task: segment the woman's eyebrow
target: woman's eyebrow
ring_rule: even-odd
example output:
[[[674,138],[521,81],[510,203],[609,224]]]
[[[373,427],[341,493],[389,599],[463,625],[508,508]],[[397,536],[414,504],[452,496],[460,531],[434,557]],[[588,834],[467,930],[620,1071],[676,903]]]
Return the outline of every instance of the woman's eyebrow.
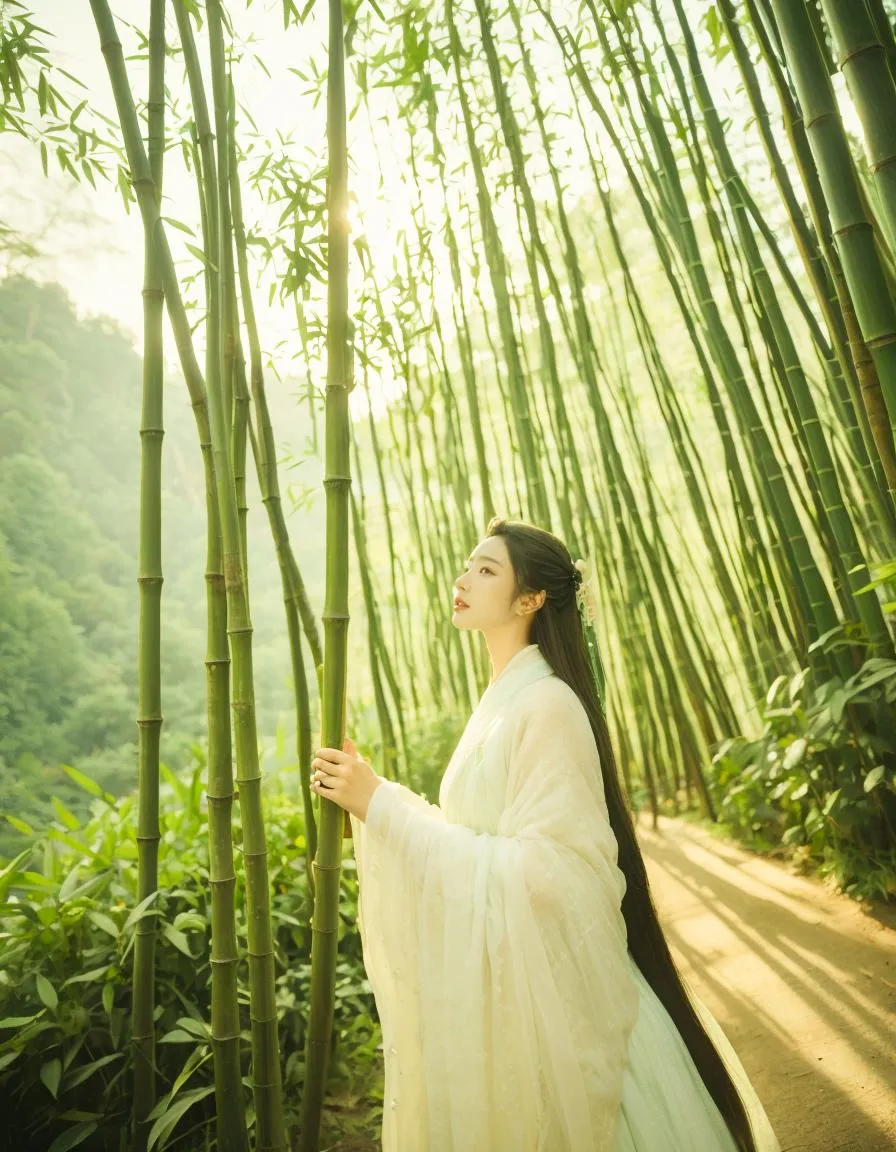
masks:
[[[480,561],[486,561],[503,567],[503,562],[495,558],[484,555],[480,555],[476,558]],[[473,557],[469,556],[465,562],[469,564]]]

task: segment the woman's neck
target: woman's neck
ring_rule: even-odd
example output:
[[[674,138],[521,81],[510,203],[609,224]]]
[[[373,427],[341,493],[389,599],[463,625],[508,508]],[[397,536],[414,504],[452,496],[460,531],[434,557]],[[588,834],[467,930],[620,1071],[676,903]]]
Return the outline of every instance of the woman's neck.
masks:
[[[530,646],[532,642],[528,639],[517,636],[509,637],[492,638],[486,637],[492,668],[492,675],[489,683],[489,687],[498,679],[512,659],[525,648]]]

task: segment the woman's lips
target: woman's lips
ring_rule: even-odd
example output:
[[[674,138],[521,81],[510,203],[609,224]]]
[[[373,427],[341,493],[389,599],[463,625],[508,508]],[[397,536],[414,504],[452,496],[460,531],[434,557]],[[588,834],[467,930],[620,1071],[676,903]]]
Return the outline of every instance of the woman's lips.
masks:
[[[466,603],[455,597],[454,603],[454,607],[456,611],[462,610],[468,607]]]

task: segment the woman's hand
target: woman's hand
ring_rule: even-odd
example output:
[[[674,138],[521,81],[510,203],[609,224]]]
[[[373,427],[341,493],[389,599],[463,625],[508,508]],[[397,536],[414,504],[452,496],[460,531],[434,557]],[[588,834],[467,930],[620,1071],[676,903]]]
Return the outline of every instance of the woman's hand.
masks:
[[[322,748],[317,751],[311,765],[312,769],[311,782],[312,791],[333,801],[341,808],[365,822],[370,798],[383,781],[373,770],[369,763],[359,757],[355,745],[350,739],[345,739],[342,751],[330,748]]]

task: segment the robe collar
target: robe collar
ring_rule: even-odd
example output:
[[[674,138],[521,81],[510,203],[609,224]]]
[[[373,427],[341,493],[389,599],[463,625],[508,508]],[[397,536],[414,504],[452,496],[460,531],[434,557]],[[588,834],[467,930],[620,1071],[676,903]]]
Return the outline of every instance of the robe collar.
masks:
[[[524,687],[554,673],[553,669],[543,655],[538,644],[532,643],[521,649],[510,659],[496,679],[487,686],[480,699],[477,711],[487,708],[491,709],[509,699]]]

